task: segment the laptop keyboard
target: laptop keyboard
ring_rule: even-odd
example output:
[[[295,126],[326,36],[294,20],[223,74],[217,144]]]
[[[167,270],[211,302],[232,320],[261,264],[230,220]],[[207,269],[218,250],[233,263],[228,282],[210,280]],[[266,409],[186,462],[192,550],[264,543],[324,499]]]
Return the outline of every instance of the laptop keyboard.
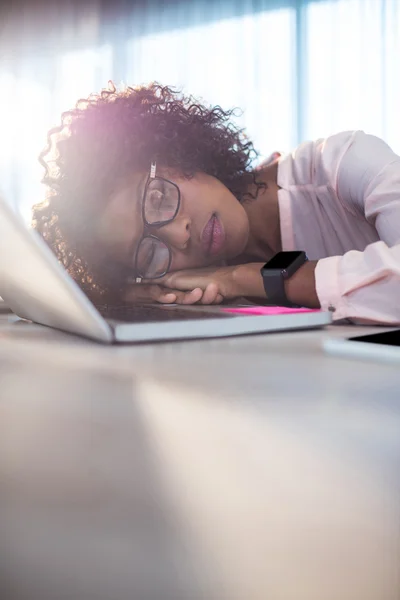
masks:
[[[195,307],[183,308],[175,306],[149,305],[134,306],[130,305],[128,306],[124,305],[118,306],[102,305],[96,307],[106,320],[133,323],[160,322],[173,321],[190,321],[196,319],[234,318],[234,315],[215,310],[216,312],[197,309]]]

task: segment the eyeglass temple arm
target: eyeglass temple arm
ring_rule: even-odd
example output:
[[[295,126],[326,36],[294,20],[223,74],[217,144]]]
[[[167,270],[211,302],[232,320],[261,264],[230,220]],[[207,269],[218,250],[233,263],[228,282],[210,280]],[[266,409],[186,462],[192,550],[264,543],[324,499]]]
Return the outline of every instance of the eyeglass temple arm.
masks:
[[[150,173],[150,178],[153,179],[156,177],[156,162],[152,162],[151,164]],[[143,278],[141,277],[135,277],[135,282],[136,284],[140,284],[142,282]]]

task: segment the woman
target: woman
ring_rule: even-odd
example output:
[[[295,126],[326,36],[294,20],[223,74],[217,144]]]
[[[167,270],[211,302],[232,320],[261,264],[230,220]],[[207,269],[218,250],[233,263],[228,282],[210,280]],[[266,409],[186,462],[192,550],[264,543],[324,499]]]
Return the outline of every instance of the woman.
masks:
[[[255,170],[251,167],[256,156],[252,143],[230,121],[233,111],[205,107],[192,98],[156,84],[119,91],[111,83],[108,89],[79,102],[73,110],[63,114],[61,126],[49,132],[47,149],[41,155],[48,192],[45,202],[34,207],[33,224],[77,282],[95,302],[116,301],[154,301],[163,303],[210,304],[245,296],[264,302],[273,301],[259,269],[279,251],[303,250],[309,258],[283,284],[286,303],[332,310],[333,318],[392,324],[400,323],[400,160],[382,140],[359,131],[339,133],[326,139],[303,143],[297,150]]]

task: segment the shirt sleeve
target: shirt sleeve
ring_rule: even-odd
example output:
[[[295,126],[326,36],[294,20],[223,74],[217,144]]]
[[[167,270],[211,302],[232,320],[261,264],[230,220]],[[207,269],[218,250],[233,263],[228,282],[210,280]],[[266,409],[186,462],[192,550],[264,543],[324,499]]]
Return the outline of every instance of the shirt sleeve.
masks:
[[[325,170],[338,197],[348,210],[365,218],[376,228],[381,241],[371,244],[363,251],[350,251],[341,256],[329,257],[318,261],[315,273],[317,294],[322,308],[332,310],[334,320],[349,318],[358,322],[388,324],[400,324],[400,159],[382,139],[360,132],[355,132],[343,153],[335,152],[325,152]],[[338,157],[335,164],[328,164],[331,157]],[[320,152],[324,153],[323,145]]]

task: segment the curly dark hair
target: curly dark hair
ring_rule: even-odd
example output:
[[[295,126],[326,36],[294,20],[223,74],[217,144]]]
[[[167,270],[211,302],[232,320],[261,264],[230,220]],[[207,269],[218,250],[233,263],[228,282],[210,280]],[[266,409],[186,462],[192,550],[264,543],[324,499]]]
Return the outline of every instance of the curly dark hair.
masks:
[[[60,126],[51,129],[48,134],[46,147],[38,158],[46,170],[42,181],[47,185],[46,199],[33,207],[32,225],[41,235],[73,278],[93,301],[119,297],[124,287],[124,274],[114,267],[96,263],[95,253],[90,251],[90,234],[93,224],[118,184],[134,171],[146,170],[154,159],[165,167],[174,168],[188,178],[201,171],[219,179],[241,202],[244,198],[251,183],[255,184],[255,197],[264,185],[256,179],[250,164],[258,154],[241,129],[235,126],[230,120],[236,109],[224,111],[220,106],[207,107],[195,99],[169,87],[155,83],[137,88],[128,87],[119,91],[111,81],[108,88],[77,102],[75,108],[62,114]]]

